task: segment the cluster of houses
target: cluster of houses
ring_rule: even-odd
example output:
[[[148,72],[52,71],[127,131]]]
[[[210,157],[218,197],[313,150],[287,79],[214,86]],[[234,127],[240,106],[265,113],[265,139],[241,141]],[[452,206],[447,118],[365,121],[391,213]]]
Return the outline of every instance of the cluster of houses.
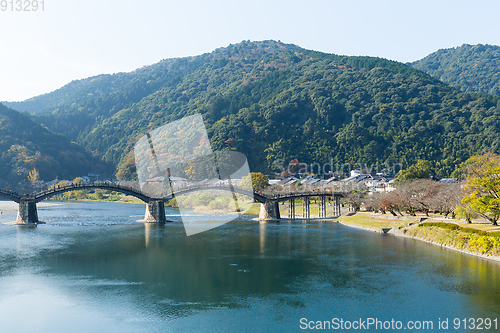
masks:
[[[98,173],[90,173],[86,175],[81,177],[83,182],[89,184],[95,183],[99,182],[109,184],[119,184],[118,180],[116,178],[109,176],[102,176]],[[46,182],[39,181],[37,187],[42,189],[47,188],[58,185],[61,181],[67,184],[72,184],[72,180],[68,180],[54,179],[54,180]]]
[[[299,178],[292,176],[282,179],[270,179],[268,184],[284,188],[301,187],[311,189],[323,187],[337,187],[362,188],[367,189],[372,192],[382,192],[394,190],[393,184],[395,179],[383,174],[378,174],[374,175],[361,173],[359,170],[353,170],[350,177],[340,180],[335,178],[325,179],[319,179],[309,175]],[[196,184],[205,183],[210,186],[239,185],[242,179],[221,180],[219,179],[207,179]],[[187,179],[176,177],[170,177],[174,190],[188,187],[192,185]],[[162,179],[150,179],[146,182],[151,184],[164,181]]]
[[[352,189],[362,189],[367,190],[371,193],[384,192],[389,192],[395,190],[394,183],[395,178],[382,173],[371,174],[367,173],[363,173],[359,170],[352,170],[349,177],[342,179],[337,179],[335,176],[328,179],[319,179],[309,175],[301,177],[290,176],[283,179],[270,179],[269,184],[283,189],[296,190],[300,190],[300,188],[314,189],[319,188],[331,188],[339,190]],[[187,188],[193,185],[205,184],[208,186],[216,186],[233,185],[237,186],[241,183],[241,179],[222,180],[220,179],[210,179],[204,180],[195,184],[184,178],[178,177],[169,177],[174,191],[180,189]],[[87,183],[103,182],[116,184],[120,184],[115,178],[113,181],[102,179],[100,180],[98,174],[89,174],[82,177],[83,181]],[[164,177],[156,177],[147,180],[143,186],[154,186],[164,182]],[[438,181],[442,183],[452,183],[458,180],[454,178],[445,178]],[[49,187],[56,184],[57,180],[45,184]]]
[[[275,184],[285,186],[294,186],[301,185],[299,186],[329,187],[366,189],[372,192],[388,192],[394,190],[394,178],[381,173],[373,174],[367,174],[363,173],[359,170],[352,170],[349,177],[342,179],[338,179],[334,177],[327,179],[318,179],[312,176],[307,176],[303,178],[299,178],[291,176],[281,180],[270,180],[271,185]]]
[[[359,170],[352,170],[349,177],[342,179],[338,179],[333,177],[328,179],[318,179],[311,176],[307,176],[302,178],[291,176],[281,180],[270,180],[270,184],[281,185],[285,187],[297,186],[320,187],[328,187],[340,190],[361,189],[367,190],[371,193],[389,192],[395,190],[394,182],[395,178],[382,173],[371,174],[367,173],[363,173]],[[436,181],[447,184],[457,182],[457,178],[446,178],[440,179],[432,178]]]

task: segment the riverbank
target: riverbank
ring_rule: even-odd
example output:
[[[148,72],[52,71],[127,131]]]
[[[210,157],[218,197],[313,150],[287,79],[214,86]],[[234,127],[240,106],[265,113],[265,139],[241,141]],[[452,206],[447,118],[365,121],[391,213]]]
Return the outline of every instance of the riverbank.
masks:
[[[374,232],[393,234],[398,237],[411,238],[452,250],[490,260],[500,262],[500,227],[484,223],[480,223],[468,224],[463,221],[444,218],[439,216],[396,217],[370,213],[359,213],[349,216],[343,216],[339,219],[339,223],[351,227],[367,230]]]
[[[87,199],[77,200],[55,201],[47,200],[36,204],[38,208],[47,207],[53,207],[87,202],[106,203],[128,203],[144,205],[146,204],[142,201],[133,197],[123,197],[124,200],[120,200],[116,201],[112,200],[97,200]],[[17,224],[16,219],[18,211],[18,203],[11,201],[0,201],[0,224]],[[222,215],[234,213],[233,211],[209,209],[207,206],[199,206],[192,209],[193,213],[208,215]],[[258,219],[258,210],[260,207],[260,203],[256,207],[252,207],[243,213],[239,214],[235,221],[246,221]],[[164,207],[173,210],[173,214],[180,214],[180,213],[177,207]],[[168,213],[172,215],[172,212]]]
[[[10,201],[0,201],[0,208],[1,216],[17,215],[18,209],[18,205],[16,202]],[[63,205],[65,203],[57,202],[42,202],[37,204],[38,207],[50,207]]]
[[[64,200],[62,199],[47,199],[46,202],[50,202],[52,202],[50,201],[62,203],[61,202],[65,203],[88,202],[112,202],[125,203],[144,204],[144,202],[143,201],[132,196],[120,196],[120,198],[118,199],[111,198],[109,197],[100,199],[84,198],[73,198]]]

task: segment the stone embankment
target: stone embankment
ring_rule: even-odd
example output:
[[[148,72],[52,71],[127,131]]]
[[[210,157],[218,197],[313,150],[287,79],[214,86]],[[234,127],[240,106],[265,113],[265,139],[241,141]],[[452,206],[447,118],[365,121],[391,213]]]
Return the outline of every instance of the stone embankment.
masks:
[[[351,227],[379,233],[384,233],[391,234],[395,236],[414,239],[455,251],[489,260],[500,262],[500,256],[496,255],[491,255],[485,254],[465,248],[462,249],[448,244],[441,243],[431,239],[432,237],[425,238],[413,235],[411,234],[417,234],[416,229],[420,223],[427,222],[440,222],[460,224],[467,224],[463,221],[450,219],[437,216],[432,217],[420,216],[414,217],[408,216],[400,217],[388,216],[384,216],[380,214],[364,213],[359,213],[354,215],[345,215],[339,218],[339,223]]]

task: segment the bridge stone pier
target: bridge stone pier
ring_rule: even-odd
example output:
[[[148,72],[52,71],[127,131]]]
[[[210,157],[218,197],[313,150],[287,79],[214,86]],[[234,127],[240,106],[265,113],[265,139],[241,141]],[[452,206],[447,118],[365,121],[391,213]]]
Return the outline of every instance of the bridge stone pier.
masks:
[[[38,217],[36,205],[36,201],[35,200],[31,200],[21,199],[19,203],[19,204],[18,212],[16,222],[18,224],[36,224],[39,222]]]
[[[262,220],[279,220],[280,218],[279,205],[278,201],[272,200],[266,200],[265,203],[261,203],[259,215],[259,219]]]
[[[146,205],[146,211],[145,216],[143,222],[150,223],[163,223],[167,222],[165,214],[164,202],[161,200],[150,200]]]

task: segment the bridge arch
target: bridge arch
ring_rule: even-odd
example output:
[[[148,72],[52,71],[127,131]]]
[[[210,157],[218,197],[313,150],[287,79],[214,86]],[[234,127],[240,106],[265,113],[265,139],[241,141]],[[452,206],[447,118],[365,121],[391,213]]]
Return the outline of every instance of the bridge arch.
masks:
[[[196,186],[187,188],[174,192],[174,195],[169,195],[163,198],[157,198],[148,196],[140,191],[130,187],[125,187],[117,185],[97,184],[74,184],[58,187],[54,187],[50,189],[34,194],[33,197],[37,203],[49,198],[55,195],[64,193],[70,191],[85,189],[97,188],[110,190],[126,194],[131,195],[147,203],[152,200],[161,201],[167,201],[178,195],[182,195],[203,190],[219,190],[230,191],[251,197],[262,203],[266,201],[266,197],[258,193],[245,190],[237,187],[225,186]]]
[[[267,199],[265,196],[257,192],[250,191],[240,188],[236,186],[208,186],[205,185],[201,186],[196,186],[184,188],[178,191],[174,192],[174,196],[170,195],[165,198],[165,202],[171,199],[175,196],[183,195],[194,192],[205,190],[221,190],[241,194],[253,198],[260,203],[264,203]]]
[[[310,197],[320,197],[320,203],[323,207],[325,217],[326,215],[326,197],[330,197],[335,198],[336,213],[340,213],[339,199],[345,196],[345,193],[329,191],[327,192],[307,192],[282,194],[278,194],[270,196],[265,195],[259,192],[250,191],[236,186],[226,186],[200,185],[185,187],[165,197],[151,197],[134,188],[117,185],[101,183],[99,184],[89,184],[79,183],[64,186],[59,186],[37,193],[25,195],[21,195],[14,191],[4,190],[0,189],[0,196],[13,201],[19,204],[18,222],[25,224],[37,223],[38,219],[36,211],[36,203],[37,203],[56,195],[71,191],[86,189],[99,188],[118,192],[133,196],[146,203],[146,209],[145,222],[166,222],[164,207],[164,202],[168,201],[177,196],[205,190],[221,190],[244,195],[252,198],[256,201],[261,203],[261,211],[265,210],[269,216],[274,219],[280,219],[279,212],[278,202],[289,201],[292,208],[296,199]],[[309,200],[305,201],[308,207]]]
[[[307,192],[303,192],[301,193],[292,193],[288,195],[281,195],[275,196],[272,200],[280,202],[292,200],[301,198],[322,197],[343,197],[343,194],[332,192],[334,193],[326,192],[328,193]]]
[[[64,186],[56,187],[34,194],[32,197],[35,201],[37,203],[49,198],[55,195],[60,194],[71,191],[86,189],[90,189],[94,188],[105,189],[126,194],[131,195],[147,203],[152,199],[161,200],[161,199],[152,198],[146,195],[141,192],[130,187],[126,187],[117,185],[99,184],[73,184]]]
[[[345,194],[340,192],[299,192],[281,195],[282,194],[278,194],[273,196],[267,196],[258,192],[253,192],[240,188],[236,186],[233,187],[229,186],[208,186],[200,186],[182,189],[174,193],[174,196],[186,194],[192,192],[198,191],[206,189],[221,190],[230,191],[251,197],[253,196],[256,201],[263,203],[270,200],[279,202],[308,197],[338,197],[340,198],[345,196]],[[172,199],[172,196],[167,196],[166,201]]]
[[[278,202],[307,197],[324,197],[328,196],[335,197],[343,197],[345,194],[338,192],[305,192],[293,193],[282,195],[267,196],[261,193],[244,189],[237,186],[218,186],[208,185],[195,186],[183,188],[165,197],[151,197],[138,190],[131,187],[127,187],[118,185],[106,184],[89,184],[80,183],[57,187],[53,187],[47,190],[37,193],[31,194],[27,196],[23,196],[14,191],[4,190],[0,189],[0,196],[18,203],[23,199],[33,200],[37,203],[56,195],[71,191],[96,188],[104,189],[122,193],[133,196],[146,203],[152,200],[157,201],[167,201],[176,196],[204,190],[221,190],[228,191],[252,197],[258,202],[263,203],[270,200]]]
[[[0,189],[0,197],[6,198],[17,203],[20,203],[21,199],[21,197],[18,193],[13,191],[5,190]]]

